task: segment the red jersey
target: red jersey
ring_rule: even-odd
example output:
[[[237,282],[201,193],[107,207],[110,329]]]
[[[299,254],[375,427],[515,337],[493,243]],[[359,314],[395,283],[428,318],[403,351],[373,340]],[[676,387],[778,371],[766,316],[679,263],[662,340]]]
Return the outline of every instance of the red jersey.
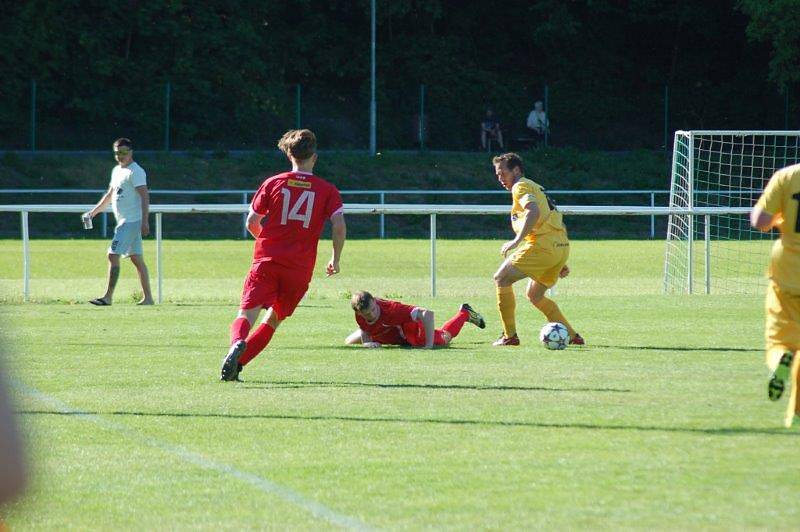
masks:
[[[256,240],[253,263],[272,262],[311,274],[315,263],[319,238],[325,222],[335,214],[342,212],[343,206],[341,196],[337,188],[323,179],[306,172],[285,172],[266,179],[254,196],[250,207],[253,212],[266,216],[261,232]]]
[[[407,331],[413,327],[415,331],[418,324],[414,318],[418,317],[415,311],[416,307],[393,301],[374,298],[380,309],[380,315],[374,323],[370,324],[363,317],[356,313],[355,317],[360,329],[370,335],[373,341],[383,344],[402,345],[411,343],[407,340]]]

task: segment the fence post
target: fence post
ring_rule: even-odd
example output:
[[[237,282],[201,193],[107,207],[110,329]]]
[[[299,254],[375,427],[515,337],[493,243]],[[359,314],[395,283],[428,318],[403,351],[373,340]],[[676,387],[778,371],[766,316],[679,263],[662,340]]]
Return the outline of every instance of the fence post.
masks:
[[[164,138],[164,151],[169,152],[170,150],[170,117],[171,95],[171,83],[167,80],[165,87],[165,115]]]
[[[433,212],[430,216],[430,248],[431,256],[430,260],[431,268],[431,296],[436,297],[436,249],[437,227],[437,215]]]
[[[247,225],[247,218],[248,214],[246,213],[244,214],[243,215],[243,229],[242,238],[247,239],[248,232]],[[247,205],[248,203],[248,193],[246,192],[242,194],[242,198],[243,204]]]
[[[105,239],[107,236],[108,216],[107,212],[104,211],[102,214],[102,234]]]
[[[379,216],[379,237],[384,240],[385,237],[385,216],[383,212]],[[385,193],[380,191],[379,196],[379,203],[384,206],[385,203]]]
[[[163,279],[162,262],[162,213],[160,212],[155,213],[156,231],[156,257],[157,279],[157,303],[161,304],[163,299],[162,296],[162,283]]]
[[[30,131],[30,150],[35,152],[36,148],[36,99],[37,85],[35,80],[31,80],[31,101],[30,118],[31,122]]]
[[[296,122],[295,126],[296,130],[301,128],[301,84],[296,84],[295,105],[296,110],[295,117],[295,122]]]
[[[371,10],[371,36],[370,59],[371,68],[370,69],[370,118],[369,141],[369,150],[372,157],[376,156],[377,151],[377,116],[376,93],[376,0],[371,0],[370,4]]]
[[[655,236],[655,215],[651,215],[650,232],[650,237],[652,240]],[[650,206],[655,208],[655,192],[651,190],[650,195]]]
[[[663,144],[665,152],[668,150],[669,140],[668,117],[669,103],[669,86],[665,84],[664,91],[664,142]]]
[[[710,232],[710,215],[706,214],[704,219],[705,261],[705,294],[710,294],[711,275],[710,270],[710,247],[711,243]]]
[[[687,231],[688,235],[687,246],[687,293],[692,295],[694,278],[693,263],[694,258],[693,253],[693,249],[695,225],[695,216],[692,211],[694,210],[694,195],[695,191],[694,168],[694,157],[690,156],[688,163],[689,186],[688,195],[688,210],[690,211],[688,215],[688,226]],[[690,155],[694,155],[694,134],[690,132],[689,138],[688,151]]]
[[[23,252],[23,301],[28,303],[29,297],[30,265],[29,236],[28,211],[21,211],[21,223]]]
[[[424,106],[425,98],[425,85],[420,83],[420,99],[419,122],[419,130],[418,134],[419,144],[420,151],[424,151],[424,120],[425,104]]]
[[[549,89],[547,83],[544,86],[544,105],[546,116],[545,126],[544,141],[544,146],[546,149],[549,145],[549,124],[550,120],[549,97]]]

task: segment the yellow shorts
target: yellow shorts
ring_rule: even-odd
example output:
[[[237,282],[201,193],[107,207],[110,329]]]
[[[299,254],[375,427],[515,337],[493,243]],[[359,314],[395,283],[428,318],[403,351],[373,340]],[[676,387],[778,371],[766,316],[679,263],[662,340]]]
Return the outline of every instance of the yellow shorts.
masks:
[[[768,285],[765,305],[766,313],[766,325],[765,330],[767,358],[769,364],[770,353],[800,350],[800,294],[784,292],[775,282],[770,281]]]
[[[516,250],[510,258],[511,264],[533,280],[547,287],[552,287],[558,280],[560,271],[567,262],[569,255],[569,242],[563,238],[539,238],[534,244],[526,243]]]

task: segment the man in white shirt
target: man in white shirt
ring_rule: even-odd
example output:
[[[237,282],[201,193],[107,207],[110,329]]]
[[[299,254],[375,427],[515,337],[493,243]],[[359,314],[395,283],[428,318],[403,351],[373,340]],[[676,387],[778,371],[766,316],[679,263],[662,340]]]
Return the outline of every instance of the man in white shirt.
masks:
[[[143,293],[143,297],[138,305],[153,305],[153,300],[150,286],[148,270],[143,259],[142,237],[149,235],[149,195],[146,183],[146,173],[133,159],[132,142],[126,138],[119,138],[113,144],[114,154],[118,164],[112,171],[109,188],[94,208],[83,215],[84,219],[93,217],[104,210],[110,201],[117,222],[114,235],[108,250],[109,269],[107,290],[104,296],[91,300],[91,304],[99,306],[107,306],[112,304],[114,290],[119,276],[120,264],[120,256],[129,257],[137,269]]]
[[[543,104],[540,100],[534,103],[534,109],[529,114],[527,120],[527,127],[530,131],[537,145],[541,145],[542,144],[549,129],[549,121],[543,108]]]

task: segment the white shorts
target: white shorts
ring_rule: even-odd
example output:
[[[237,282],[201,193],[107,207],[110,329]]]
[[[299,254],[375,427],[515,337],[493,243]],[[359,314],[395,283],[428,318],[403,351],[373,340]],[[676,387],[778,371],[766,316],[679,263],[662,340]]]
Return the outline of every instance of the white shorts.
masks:
[[[128,257],[132,255],[143,255],[143,249],[141,232],[142,220],[130,222],[125,222],[115,228],[115,232],[108,250],[108,254],[116,254],[124,257]]]

